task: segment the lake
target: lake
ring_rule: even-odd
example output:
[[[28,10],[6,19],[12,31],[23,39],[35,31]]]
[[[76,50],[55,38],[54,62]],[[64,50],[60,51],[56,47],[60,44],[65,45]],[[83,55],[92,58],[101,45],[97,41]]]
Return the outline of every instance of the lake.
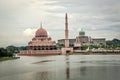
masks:
[[[120,55],[71,55],[67,56],[63,55],[59,55],[57,56],[21,56],[20,59],[5,61],[0,62],[0,80],[120,80]]]

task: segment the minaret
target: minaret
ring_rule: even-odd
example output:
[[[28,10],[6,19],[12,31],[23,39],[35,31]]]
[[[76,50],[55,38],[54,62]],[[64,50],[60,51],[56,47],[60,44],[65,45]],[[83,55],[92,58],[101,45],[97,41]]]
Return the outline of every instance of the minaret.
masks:
[[[69,47],[69,40],[68,35],[69,37],[68,31],[69,33],[68,28],[68,19],[67,14],[66,12],[65,19],[65,46],[66,48]]]
[[[42,28],[42,22],[39,24],[41,25],[40,28]]]

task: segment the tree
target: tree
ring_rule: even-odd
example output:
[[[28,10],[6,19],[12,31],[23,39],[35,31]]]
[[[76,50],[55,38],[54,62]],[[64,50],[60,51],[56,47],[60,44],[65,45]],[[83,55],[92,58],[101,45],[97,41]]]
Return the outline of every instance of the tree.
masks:
[[[90,45],[89,48],[92,49],[94,48],[97,49],[101,46],[95,45]]]
[[[18,52],[18,48],[14,46],[8,46],[5,48],[0,48],[0,57],[13,57],[16,52]]]
[[[7,51],[13,53],[14,53],[18,52],[18,48],[14,46],[11,45],[11,46],[6,47]]]
[[[120,48],[120,40],[118,39],[112,39],[114,40],[109,41],[111,40],[107,41],[106,40],[107,48],[109,48],[113,49]]]
[[[99,44],[100,48],[105,48],[105,44],[101,43]]]
[[[18,48],[20,49],[18,50],[28,50],[28,46],[22,46]]]
[[[66,47],[64,46],[66,45],[62,44],[57,43],[57,47],[59,48]]]
[[[7,52],[7,50],[3,48],[0,48],[0,57],[4,57],[8,55]]]
[[[90,46],[86,45],[82,45],[81,48],[81,50],[85,50]]]

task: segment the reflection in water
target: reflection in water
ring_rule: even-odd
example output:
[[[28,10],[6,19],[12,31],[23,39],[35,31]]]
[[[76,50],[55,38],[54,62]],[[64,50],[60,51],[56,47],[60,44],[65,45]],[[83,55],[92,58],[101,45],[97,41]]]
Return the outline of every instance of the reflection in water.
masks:
[[[107,56],[101,55],[100,56],[96,55],[97,56],[89,55],[90,56],[86,55],[82,56],[83,55],[71,55],[69,56],[57,56],[33,57],[22,57],[19,61],[19,59],[12,61],[7,61],[0,63],[0,80],[120,80],[120,56],[116,55],[118,56],[106,55]],[[33,62],[39,62],[36,64],[31,64]],[[30,64],[28,64],[29,62]],[[85,57],[87,58],[84,58]],[[41,64],[38,64],[39,63]]]
[[[69,62],[70,64],[69,60],[69,56],[66,56],[66,76],[67,80],[71,79],[70,78],[70,67],[69,69],[70,65]]]
[[[31,63],[33,64],[37,64],[42,63],[55,61],[56,60],[43,60],[41,61]]]
[[[48,80],[49,79],[48,76],[48,72],[39,72],[37,73],[36,74],[36,80]]]
[[[84,66],[85,67],[80,67],[80,75],[86,75],[87,68]]]
[[[35,75],[35,79],[33,80],[57,80],[55,79],[56,77],[56,73],[52,71],[42,71],[44,72],[39,72],[35,73],[34,77]]]

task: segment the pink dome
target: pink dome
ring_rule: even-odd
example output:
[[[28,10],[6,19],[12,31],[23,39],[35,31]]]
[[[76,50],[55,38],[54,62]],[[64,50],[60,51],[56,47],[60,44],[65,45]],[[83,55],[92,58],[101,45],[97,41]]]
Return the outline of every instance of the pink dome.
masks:
[[[48,37],[47,31],[41,27],[42,28],[39,28],[36,32],[35,37]]]

